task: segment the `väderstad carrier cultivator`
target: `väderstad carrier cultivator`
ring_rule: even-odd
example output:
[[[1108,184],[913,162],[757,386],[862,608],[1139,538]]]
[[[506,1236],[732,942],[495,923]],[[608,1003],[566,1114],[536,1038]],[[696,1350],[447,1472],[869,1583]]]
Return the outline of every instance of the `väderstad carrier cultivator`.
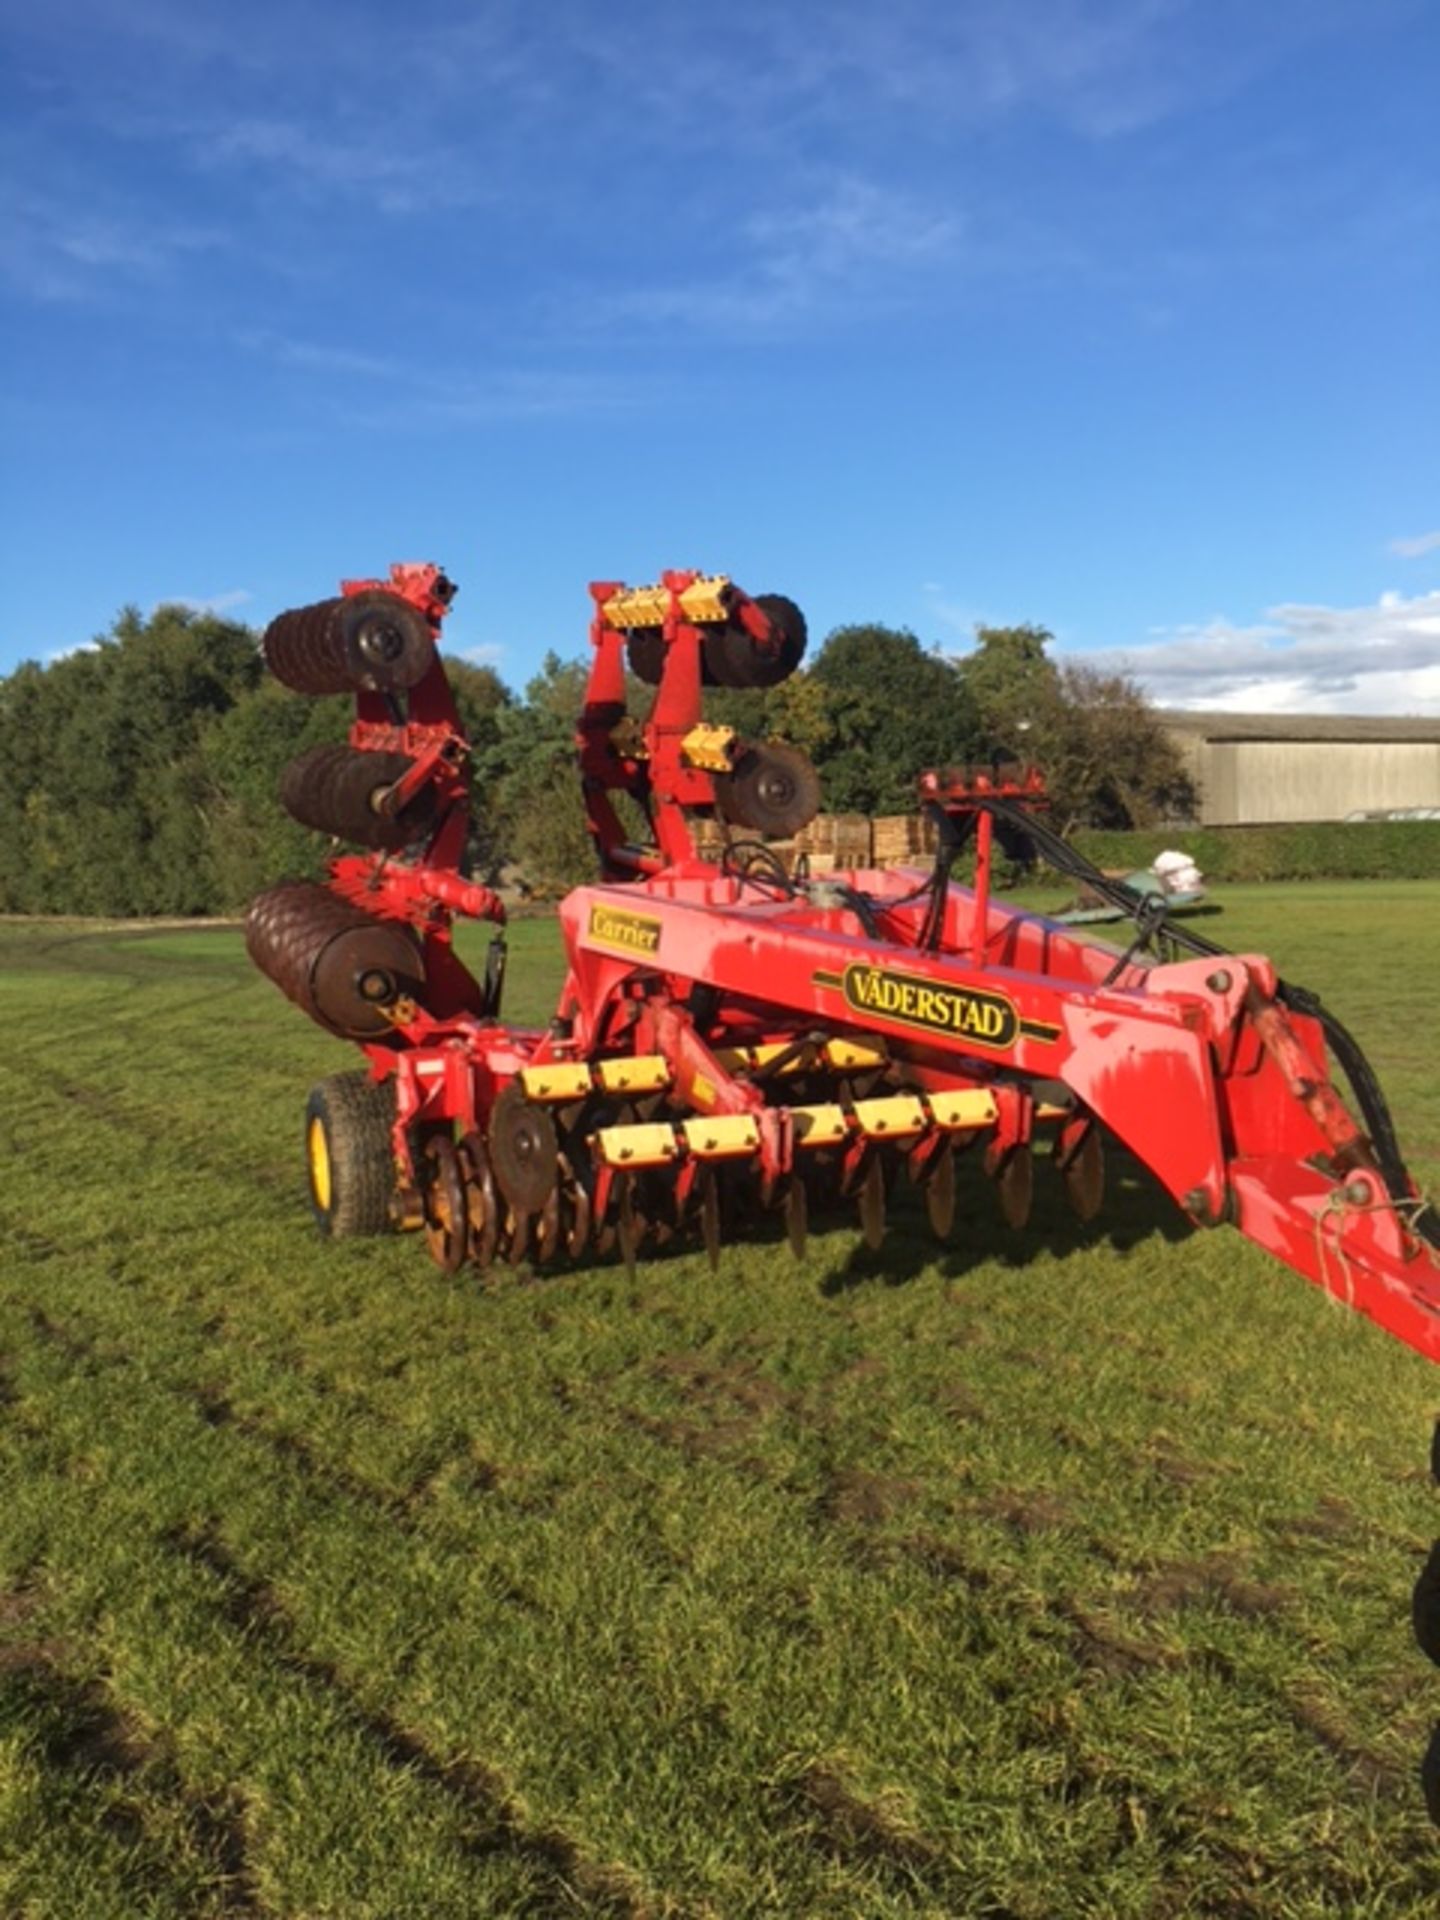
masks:
[[[332,859],[328,883],[284,882],[254,900],[246,940],[254,962],[321,1027],[364,1048],[370,1069],[331,1077],[311,1093],[305,1133],[312,1201],[323,1231],[336,1235],[418,1226],[441,1267],[590,1260],[695,1233],[716,1261],[725,1224],[756,1206],[778,1209],[797,1254],[815,1209],[846,1200],[877,1247],[897,1172],[917,1183],[936,1234],[953,1230],[958,1153],[976,1151],[1011,1227],[1026,1225],[1039,1142],[1082,1219],[1102,1205],[1106,1134],[1144,1163],[1197,1225],[1229,1224],[1432,1359],[1440,1359],[1440,1223],[1407,1174],[1381,1090],[1346,1029],[1260,955],[1233,955],[1164,916],[1164,902],[1104,879],[1044,824],[1044,784],[1033,768],[923,774],[918,799],[937,831],[934,867],[807,874],[765,844],[803,828],[820,806],[815,770],[789,745],[748,742],[702,719],[703,688],[777,685],[800,664],[807,631],[793,601],[745,594],[725,577],[671,571],[652,587],[592,584],[591,671],[577,732],[580,777],[601,878],[571,893],[559,909],[569,967],[554,1019],[537,1031],[502,1025],[503,905],[467,875],[467,748],[436,643],[455,588],[435,566],[395,565],[387,581],[343,582],[340,597],[278,617],[263,639],[269,669],[297,693],[357,696],[349,743],[310,749],[285,771],[280,798],[296,820],[368,850]],[[1135,930],[1126,948],[1106,948],[990,898],[995,849],[1038,853],[1123,911]],[[484,979],[476,980],[451,945],[455,914],[495,923]],[[1415,1594],[1420,1644],[1440,1660],[1440,1545]],[[726,824],[718,865],[697,857],[691,821],[710,815]],[[650,822],[646,845],[632,844],[611,796],[627,794]],[[643,718],[627,713],[626,666],[655,693]],[[1440,1741],[1427,1762],[1427,1797],[1440,1819]],[[1331,1082],[1330,1054],[1350,1081],[1358,1120]],[[973,850],[974,885],[951,881],[957,855]]]

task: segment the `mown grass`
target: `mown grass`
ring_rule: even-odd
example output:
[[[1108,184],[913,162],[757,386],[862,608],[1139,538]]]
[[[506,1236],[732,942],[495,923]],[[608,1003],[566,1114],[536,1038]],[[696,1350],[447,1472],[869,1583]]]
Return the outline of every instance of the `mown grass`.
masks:
[[[1190,1234],[1132,1167],[1094,1228],[1078,1228],[1045,1183],[1030,1234],[1016,1242],[977,1176],[954,1247],[938,1255],[903,1209],[878,1259],[846,1222],[816,1235],[802,1269],[775,1238],[732,1248],[718,1277],[695,1255],[480,1285],[438,1276],[415,1239],[321,1246],[298,1189],[298,1113],[310,1080],[351,1062],[247,968],[236,933],[0,927],[0,1155],[0,1911],[13,1916],[929,1915],[1417,1915],[1435,1911],[1440,1855],[1412,1779],[1440,1688],[1409,1640],[1407,1591],[1436,1519],[1423,1465],[1438,1387],[1429,1366],[1229,1233]],[[1373,1054],[1421,1177],[1440,1179],[1433,972],[1440,886],[1233,888],[1211,930],[1326,994]],[[550,922],[514,929],[511,1015],[548,1014],[560,967]]]

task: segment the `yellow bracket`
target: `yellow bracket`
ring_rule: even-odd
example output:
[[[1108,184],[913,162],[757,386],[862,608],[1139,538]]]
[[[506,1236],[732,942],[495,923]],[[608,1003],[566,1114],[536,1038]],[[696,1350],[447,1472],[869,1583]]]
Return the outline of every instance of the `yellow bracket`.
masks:
[[[718,1159],[747,1156],[759,1150],[760,1140],[758,1124],[750,1114],[721,1115],[681,1120],[678,1128],[691,1155],[699,1159]]]
[[[915,1095],[899,1094],[854,1102],[854,1113],[862,1131],[869,1137],[909,1138],[926,1131],[929,1124],[923,1102]]]
[[[618,1126],[599,1130],[594,1137],[597,1153],[604,1164],[612,1168],[632,1169],[665,1165],[674,1161],[678,1154],[678,1145],[674,1129],[666,1123],[653,1122]]]
[[[795,1145],[801,1148],[814,1148],[841,1143],[847,1138],[848,1130],[844,1109],[836,1102],[807,1106],[791,1108]]]
[[[837,1071],[852,1072],[879,1068],[886,1064],[888,1057],[885,1048],[846,1039],[832,1039],[825,1044],[824,1055],[826,1064]]]
[[[607,626],[622,631],[661,626],[669,613],[671,598],[668,588],[658,584],[623,590],[604,603],[601,612]],[[729,618],[730,580],[728,576],[718,574],[698,578],[679,595],[680,607],[686,620],[696,624],[724,623]]]
[[[600,1060],[596,1062],[553,1062],[521,1069],[517,1076],[528,1098],[545,1103],[569,1102],[585,1097],[595,1086],[608,1093],[640,1096],[664,1091],[670,1084],[670,1068],[662,1055],[647,1055]]]
[[[689,765],[702,770],[721,773],[731,771],[737,737],[734,728],[701,723],[690,730],[681,741],[681,753]]]
[[[606,1059],[595,1062],[593,1070],[596,1083],[604,1092],[642,1095],[664,1091],[670,1084],[670,1069],[664,1057],[652,1055]]]
[[[544,1065],[522,1068],[517,1076],[527,1097],[538,1102],[565,1102],[583,1098],[592,1090],[591,1066],[585,1062],[552,1062]]]
[[[977,1130],[994,1124],[998,1117],[998,1108],[992,1092],[983,1089],[953,1089],[930,1092],[927,1097],[934,1123],[940,1130],[950,1132]]]

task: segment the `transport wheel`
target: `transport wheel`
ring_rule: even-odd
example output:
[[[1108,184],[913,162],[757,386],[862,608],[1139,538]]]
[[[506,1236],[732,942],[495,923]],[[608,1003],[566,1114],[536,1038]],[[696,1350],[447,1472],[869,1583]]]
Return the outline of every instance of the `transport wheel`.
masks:
[[[364,1070],[330,1076],[312,1089],[305,1108],[304,1145],[309,1192],[316,1222],[322,1234],[334,1238],[386,1233],[391,1227],[390,1207],[396,1181],[390,1130],[394,1121],[394,1091],[390,1081],[375,1083]]]
[[[745,747],[731,772],[714,776],[717,805],[726,818],[770,838],[788,839],[812,821],[820,807],[820,783],[812,763],[801,751],[785,743],[771,742]]]

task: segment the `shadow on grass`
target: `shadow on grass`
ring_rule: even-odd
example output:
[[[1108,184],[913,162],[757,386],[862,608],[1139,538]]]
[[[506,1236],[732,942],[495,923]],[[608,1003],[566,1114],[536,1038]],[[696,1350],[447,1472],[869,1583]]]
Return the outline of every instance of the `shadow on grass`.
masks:
[[[1173,1243],[1189,1238],[1195,1229],[1141,1164],[1115,1151],[1108,1162],[1109,1185],[1104,1208],[1095,1221],[1081,1222],[1044,1178],[1050,1169],[1041,1161],[1036,1168],[1036,1199],[1031,1219],[1023,1230],[1012,1229],[999,1217],[998,1204],[983,1175],[965,1183],[949,1241],[938,1244],[921,1217],[919,1197],[901,1181],[891,1196],[890,1227],[882,1247],[873,1250],[860,1240],[822,1280],[820,1291],[829,1298],[877,1281],[899,1287],[936,1269],[948,1280],[958,1279],[988,1262],[1021,1270],[1042,1254],[1063,1256],[1104,1247],[1123,1253],[1156,1236]]]

